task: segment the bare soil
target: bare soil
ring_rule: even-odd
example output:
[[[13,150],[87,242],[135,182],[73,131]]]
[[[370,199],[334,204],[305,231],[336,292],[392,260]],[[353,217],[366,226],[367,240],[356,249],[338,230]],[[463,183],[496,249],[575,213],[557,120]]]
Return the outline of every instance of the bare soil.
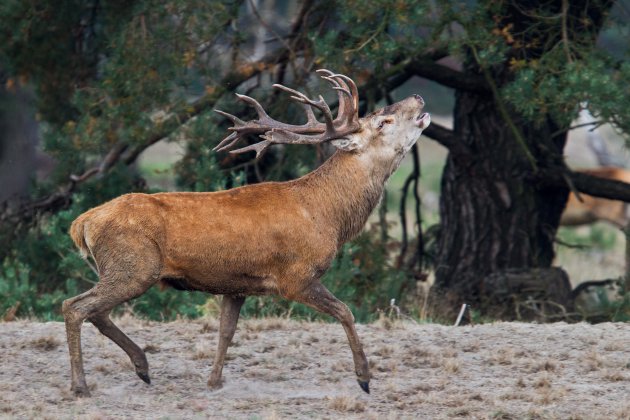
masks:
[[[350,351],[340,324],[299,322],[282,319],[241,320],[224,372],[225,384],[221,390],[211,391],[205,388],[217,339],[217,320],[203,320],[156,323],[125,317],[115,320],[146,352],[151,368],[152,385],[146,385],[135,374],[126,354],[87,323],[83,326],[83,345],[87,379],[93,397],[76,400],[70,393],[69,363],[63,323],[19,321],[0,324],[0,418],[261,418],[326,418],[409,419],[485,418],[630,419],[630,325],[607,323],[597,325],[556,323],[550,324],[500,323],[460,327],[382,320],[374,324],[357,326],[372,366],[371,394],[364,394],[355,381]]]

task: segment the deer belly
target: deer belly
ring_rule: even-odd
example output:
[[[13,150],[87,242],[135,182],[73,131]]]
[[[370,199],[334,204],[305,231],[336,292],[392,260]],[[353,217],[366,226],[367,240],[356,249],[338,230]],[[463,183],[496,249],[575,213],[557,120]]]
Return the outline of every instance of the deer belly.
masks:
[[[213,294],[222,295],[261,295],[276,294],[277,290],[276,283],[272,278],[242,274],[229,277],[209,279],[204,281],[185,277],[165,277],[161,279],[161,283],[166,286],[171,287],[177,290],[188,291],[200,291]]]

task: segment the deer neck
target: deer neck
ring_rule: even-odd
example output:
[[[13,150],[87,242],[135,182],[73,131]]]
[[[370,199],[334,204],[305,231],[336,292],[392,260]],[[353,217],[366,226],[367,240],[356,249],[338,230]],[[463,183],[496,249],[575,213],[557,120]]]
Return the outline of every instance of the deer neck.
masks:
[[[385,183],[391,172],[385,168],[381,168],[366,156],[338,151],[317,169],[296,181],[303,193],[303,202],[308,204],[306,210],[317,220],[326,225],[335,228],[339,247],[360,233],[370,214],[379,202],[382,196]]]

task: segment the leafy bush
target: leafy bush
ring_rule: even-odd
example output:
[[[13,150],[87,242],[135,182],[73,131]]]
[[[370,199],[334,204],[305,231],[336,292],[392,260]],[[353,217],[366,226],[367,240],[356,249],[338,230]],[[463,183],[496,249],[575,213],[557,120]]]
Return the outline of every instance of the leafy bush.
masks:
[[[626,322],[630,321],[630,293],[624,289],[624,279],[620,278],[615,282],[617,286],[616,295],[612,296],[607,292],[605,287],[595,287],[597,305],[584,314],[585,319],[591,322]]]
[[[558,231],[558,239],[563,243],[570,244],[574,246],[578,246],[598,249],[603,250],[610,250],[615,247],[617,240],[617,229],[604,223],[598,223],[591,225],[587,230],[580,230],[569,227],[561,227]]]
[[[67,280],[64,289],[59,289],[48,293],[40,291],[35,283],[30,280],[30,269],[22,263],[9,261],[11,260],[6,259],[0,268],[0,315],[6,313],[11,309],[17,310],[15,315],[23,317],[34,317],[45,320],[59,320],[58,314],[61,302],[69,296],[80,293],[75,280]]]

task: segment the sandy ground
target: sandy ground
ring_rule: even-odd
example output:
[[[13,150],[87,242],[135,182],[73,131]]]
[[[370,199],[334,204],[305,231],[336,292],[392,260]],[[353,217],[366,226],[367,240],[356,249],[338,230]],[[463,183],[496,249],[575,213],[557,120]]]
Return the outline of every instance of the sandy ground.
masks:
[[[69,392],[69,367],[63,323],[19,321],[0,324],[0,418],[242,418],[253,419],[308,418],[426,419],[471,418],[513,419],[517,418],[600,419],[630,418],[630,325],[610,323],[591,325],[500,323],[462,327],[382,321],[357,327],[372,367],[371,395],[362,392],[354,379],[350,352],[340,324],[311,323],[274,319],[241,321],[224,370],[225,386],[219,391],[208,391],[206,384],[217,339],[217,320],[203,320],[156,323],[125,317],[116,321],[147,353],[151,368],[152,386],[138,380],[126,355],[88,323],[83,326],[84,360],[92,398],[76,400]]]

